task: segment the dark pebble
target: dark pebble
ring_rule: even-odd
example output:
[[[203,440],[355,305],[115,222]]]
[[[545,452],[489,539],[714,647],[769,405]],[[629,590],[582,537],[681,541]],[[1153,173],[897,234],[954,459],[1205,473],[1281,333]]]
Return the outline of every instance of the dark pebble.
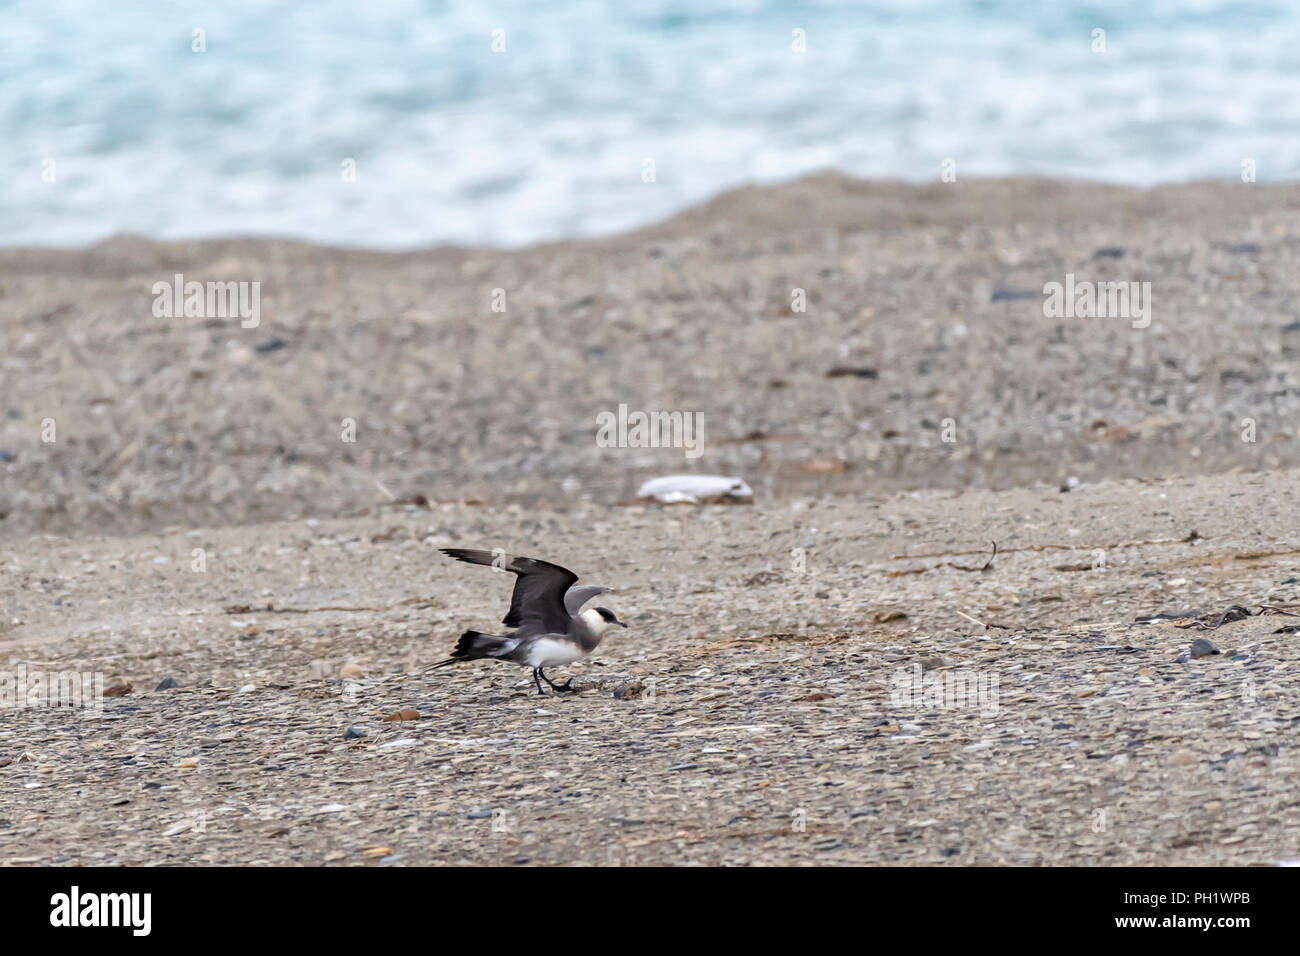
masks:
[[[169,677],[159,683],[155,689],[155,691],[160,691],[179,688],[181,686],[175,678]]]
[[[1202,638],[1193,641],[1191,646],[1190,655],[1192,659],[1196,659],[1208,656],[1221,654],[1221,652],[1213,643],[1206,639]]]
[[[366,730],[360,727],[354,726],[349,726],[345,732],[345,739],[354,739],[366,737],[368,735]]]

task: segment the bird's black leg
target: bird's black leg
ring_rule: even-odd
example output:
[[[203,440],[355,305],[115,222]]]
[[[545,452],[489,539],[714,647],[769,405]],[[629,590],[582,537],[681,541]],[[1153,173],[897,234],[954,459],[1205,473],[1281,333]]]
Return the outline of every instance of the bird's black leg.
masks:
[[[545,675],[543,668],[537,668],[542,677],[552,689],[558,692],[573,692],[572,683],[572,677],[569,678],[565,685],[556,685]]]
[[[541,673],[541,668],[533,668],[533,675],[538,694],[541,695],[546,695],[537,676]]]

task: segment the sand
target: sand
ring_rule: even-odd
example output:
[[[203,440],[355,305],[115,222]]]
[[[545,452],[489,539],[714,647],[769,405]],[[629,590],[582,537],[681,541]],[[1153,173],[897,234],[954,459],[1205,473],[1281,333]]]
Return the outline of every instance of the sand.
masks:
[[[0,249],[0,298],[7,317],[0,384],[0,650],[8,667],[98,673],[119,690],[97,715],[27,707],[0,722],[0,863],[898,863],[943,864],[1273,863],[1300,856],[1295,750],[1297,635],[1285,633],[1300,571],[1296,508],[1297,217],[1293,188],[1201,183],[1146,191],[1015,179],[921,187],[827,176],[738,191],[629,236],[508,251],[441,249],[389,255],[251,238],[168,244],[124,236],[85,250]],[[549,556],[615,589],[607,603],[631,624],[572,672],[579,695],[537,699],[524,672],[487,662],[428,673],[466,626],[488,630],[504,611],[509,581],[436,554],[453,543]],[[261,321],[156,318],[151,286],[173,277],[261,282]],[[1044,317],[1043,284],[1077,279],[1151,282],[1151,322]],[[619,406],[703,414],[704,450],[599,447],[595,419]],[[741,475],[756,491],[752,506],[643,506],[630,501],[640,480],[682,470]],[[917,669],[987,690],[976,702],[900,697],[898,682]],[[1224,653],[1190,659],[1201,636]]]

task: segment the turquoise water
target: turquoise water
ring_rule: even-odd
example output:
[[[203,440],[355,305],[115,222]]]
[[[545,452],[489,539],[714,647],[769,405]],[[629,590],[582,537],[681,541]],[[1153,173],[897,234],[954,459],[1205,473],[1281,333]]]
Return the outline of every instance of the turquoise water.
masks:
[[[441,241],[511,245],[550,238],[601,234],[645,223],[743,182],[782,180],[829,166],[862,175],[934,181],[950,157],[959,176],[1025,173],[1147,184],[1196,178],[1238,178],[1248,157],[1262,181],[1300,178],[1300,5],[1281,3],[967,2],[582,2],[273,2],[161,3],[22,0],[0,3],[0,243],[83,243],[123,230],[161,237],[268,233],[387,248]],[[206,52],[192,51],[194,29],[205,30]],[[1091,51],[1097,28],[1106,30],[1106,52]],[[805,31],[806,51],[792,50],[795,29]],[[504,30],[504,52],[493,52],[494,30]],[[355,182],[344,181],[344,163],[355,161]]]

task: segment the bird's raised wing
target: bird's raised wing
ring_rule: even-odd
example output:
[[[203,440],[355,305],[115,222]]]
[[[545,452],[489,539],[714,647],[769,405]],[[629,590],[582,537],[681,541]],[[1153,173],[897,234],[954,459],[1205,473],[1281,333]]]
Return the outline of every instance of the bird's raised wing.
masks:
[[[474,549],[445,548],[440,550],[452,558],[469,563],[495,567],[514,573],[517,577],[509,610],[502,623],[510,627],[518,627],[530,622],[539,622],[549,631],[567,632],[571,622],[565,603],[565,595],[578,579],[574,573],[556,564],[532,558]]]
[[[576,585],[569,588],[564,598],[565,609],[571,616],[576,616],[585,604],[597,595],[610,591],[608,587],[588,585]]]

